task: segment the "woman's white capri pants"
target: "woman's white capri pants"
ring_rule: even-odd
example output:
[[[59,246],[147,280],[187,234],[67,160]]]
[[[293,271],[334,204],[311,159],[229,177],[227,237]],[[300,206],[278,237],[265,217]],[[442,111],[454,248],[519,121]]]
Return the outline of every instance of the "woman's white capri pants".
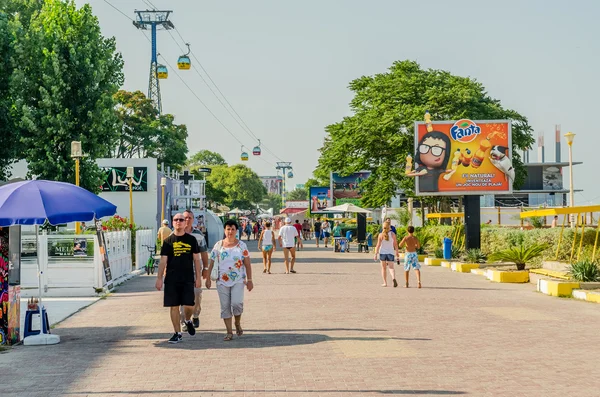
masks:
[[[219,296],[221,309],[221,318],[224,319],[230,318],[233,316],[240,316],[243,312],[243,304],[245,283],[241,282],[235,284],[231,287],[227,287],[219,284],[217,284],[217,291]]]

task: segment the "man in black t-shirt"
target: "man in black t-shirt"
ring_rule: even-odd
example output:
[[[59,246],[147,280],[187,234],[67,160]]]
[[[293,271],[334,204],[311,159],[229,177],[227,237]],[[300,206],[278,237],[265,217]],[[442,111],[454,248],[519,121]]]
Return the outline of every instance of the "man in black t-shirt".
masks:
[[[163,276],[167,270],[164,280],[164,307],[170,307],[170,315],[175,334],[169,339],[169,343],[179,343],[182,339],[179,315],[179,306],[184,305],[185,323],[187,327],[187,331],[191,336],[195,336],[195,329],[192,323],[191,318],[195,302],[194,295],[194,287],[199,288],[201,284],[201,277],[195,277],[195,274],[201,275],[199,248],[198,242],[195,237],[185,232],[185,218],[180,212],[173,217],[174,232],[164,240],[161,250],[161,258],[155,287],[160,291],[163,286]]]
[[[320,217],[319,216],[314,224],[314,231],[316,240],[316,244],[317,248],[319,247],[319,243],[321,232],[321,227],[322,225],[320,221]]]

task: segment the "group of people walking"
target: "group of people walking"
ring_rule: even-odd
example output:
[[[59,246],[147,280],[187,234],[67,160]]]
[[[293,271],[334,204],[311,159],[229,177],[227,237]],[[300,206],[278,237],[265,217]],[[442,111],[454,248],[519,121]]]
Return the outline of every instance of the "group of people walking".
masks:
[[[205,287],[210,289],[215,280],[221,308],[221,314],[226,330],[225,341],[231,341],[233,337],[233,325],[237,336],[243,336],[241,321],[243,310],[244,289],[251,291],[253,287],[251,262],[249,252],[245,243],[237,238],[238,225],[233,219],[224,223],[224,238],[215,244],[208,258],[207,247],[202,233],[193,227],[193,213],[189,210],[173,216],[173,232],[163,240],[160,253],[161,257],[155,286],[157,290],[164,290],[164,306],[170,308],[170,316],[174,331],[173,335],[167,342],[174,343],[182,342],[182,330],[193,336],[200,325],[199,315],[201,311],[202,291],[202,280],[205,280]]]

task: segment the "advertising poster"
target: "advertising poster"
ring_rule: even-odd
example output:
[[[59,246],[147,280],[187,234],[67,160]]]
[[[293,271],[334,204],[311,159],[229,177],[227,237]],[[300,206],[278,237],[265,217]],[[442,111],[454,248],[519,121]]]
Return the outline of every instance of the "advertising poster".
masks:
[[[8,278],[9,264],[9,229],[5,227],[4,228],[0,227],[0,345],[8,345],[8,329],[9,325],[8,320],[9,294],[9,282]]]
[[[515,174],[512,164],[511,123],[505,120],[487,121],[473,121],[465,118],[457,121],[444,121],[429,123],[419,122],[415,123],[415,156],[407,156],[406,175],[416,177],[415,190],[416,195],[434,196],[476,195],[511,193]]]
[[[105,277],[107,289],[111,290],[113,286],[112,280],[112,276],[109,262],[108,253],[106,249],[105,237],[102,226],[102,220],[96,220],[95,222],[98,245],[97,249],[100,256],[102,260]]]
[[[362,190],[360,186],[361,182],[368,178],[372,174],[368,171],[362,171],[346,176],[342,176],[337,173],[332,173],[332,181],[334,205],[339,205],[349,203],[360,206],[360,200],[362,197]]]
[[[21,293],[20,286],[16,285],[10,285],[9,288],[8,316],[8,333],[7,340],[8,344],[13,345],[19,342],[20,338],[20,299]]]
[[[329,200],[331,199],[330,188],[328,187],[310,187],[309,192],[310,199],[309,202],[309,210],[310,214],[318,214],[323,213],[323,210],[329,206]]]
[[[268,193],[271,194],[281,194],[282,186],[282,178],[278,176],[261,176],[260,178]]]
[[[87,256],[87,240],[85,239],[80,239],[76,238],[75,240],[74,238],[73,249],[73,256]]]

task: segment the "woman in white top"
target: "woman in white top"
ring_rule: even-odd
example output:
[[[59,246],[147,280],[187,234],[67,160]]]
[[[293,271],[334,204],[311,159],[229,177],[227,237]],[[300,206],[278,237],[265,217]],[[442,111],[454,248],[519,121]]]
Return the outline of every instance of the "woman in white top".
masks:
[[[241,318],[243,311],[244,285],[250,292],[253,288],[251,262],[248,250],[246,244],[242,241],[236,238],[238,227],[237,223],[233,220],[228,220],[224,226],[225,238],[215,244],[210,256],[209,274],[211,274],[216,261],[218,268],[218,277],[216,281],[216,285],[221,307],[221,317],[224,321],[227,332],[224,341],[231,341],[233,337],[232,324],[232,317],[235,317],[236,334],[240,336],[244,333],[241,324]],[[211,278],[206,281],[206,288],[211,288]]]
[[[258,246],[260,250],[261,248],[263,259],[263,273],[271,274],[272,255],[276,247],[274,233],[271,229],[271,222],[267,221],[265,224],[258,241]]]
[[[322,225],[322,232],[323,232],[325,248],[327,248],[328,241],[330,237],[331,233],[331,226],[327,219],[326,218]]]
[[[395,278],[394,262],[395,258],[394,253],[397,258],[399,254],[398,247],[395,233],[391,232],[391,226],[390,222],[384,222],[382,231],[379,235],[377,245],[375,249],[375,254],[374,261],[380,260],[382,266],[381,271],[383,282],[382,286],[387,288],[386,268],[388,268],[393,282],[393,286],[397,287],[397,282]]]

